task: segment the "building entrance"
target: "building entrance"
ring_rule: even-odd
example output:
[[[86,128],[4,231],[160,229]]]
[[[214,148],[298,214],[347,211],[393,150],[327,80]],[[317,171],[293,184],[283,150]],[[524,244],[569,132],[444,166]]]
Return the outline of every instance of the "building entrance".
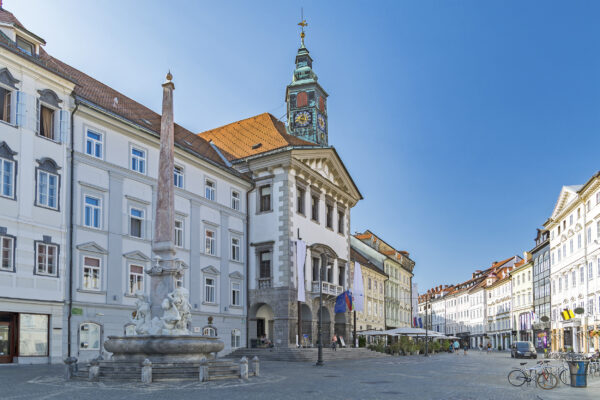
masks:
[[[0,363],[12,363],[15,355],[16,348],[15,343],[15,315],[7,313],[0,313]]]

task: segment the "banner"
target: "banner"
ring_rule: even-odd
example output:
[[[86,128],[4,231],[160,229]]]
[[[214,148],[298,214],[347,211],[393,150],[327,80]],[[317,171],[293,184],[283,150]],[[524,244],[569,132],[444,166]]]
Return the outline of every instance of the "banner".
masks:
[[[306,302],[305,295],[305,277],[304,273],[305,269],[306,251],[306,243],[299,239],[296,243],[297,248],[296,251],[296,259],[297,275],[298,283],[297,287],[298,291],[297,300],[302,302]]]
[[[364,289],[362,275],[361,267],[359,263],[355,261],[354,270],[354,278],[353,283],[352,294],[354,305],[354,311],[364,311]]]
[[[343,313],[347,311],[351,311],[352,309],[352,304],[350,292],[346,291],[341,294],[337,296],[334,310],[335,313]]]

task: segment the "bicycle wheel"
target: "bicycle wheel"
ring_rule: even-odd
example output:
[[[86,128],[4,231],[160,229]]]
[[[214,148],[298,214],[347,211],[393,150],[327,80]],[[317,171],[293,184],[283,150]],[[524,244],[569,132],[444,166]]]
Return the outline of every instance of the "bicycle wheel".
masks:
[[[508,376],[508,380],[510,384],[517,387],[522,386],[527,380],[527,376],[522,370],[516,369],[509,372]]]
[[[561,382],[565,385],[570,385],[570,374],[569,370],[565,369],[562,369],[559,373],[559,377]]]
[[[548,390],[552,389],[556,387],[558,383],[558,378],[552,373],[539,373],[537,379],[537,385],[543,389]]]

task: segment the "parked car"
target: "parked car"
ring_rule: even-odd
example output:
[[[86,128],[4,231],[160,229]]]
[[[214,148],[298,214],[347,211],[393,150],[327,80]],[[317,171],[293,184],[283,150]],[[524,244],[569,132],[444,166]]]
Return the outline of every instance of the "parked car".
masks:
[[[524,341],[514,342],[511,346],[511,358],[528,358],[537,359],[537,353],[535,347],[532,342]]]

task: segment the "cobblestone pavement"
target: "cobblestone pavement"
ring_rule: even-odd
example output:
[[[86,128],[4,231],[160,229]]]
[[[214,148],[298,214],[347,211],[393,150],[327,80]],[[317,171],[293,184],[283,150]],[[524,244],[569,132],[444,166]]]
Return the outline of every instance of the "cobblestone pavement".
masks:
[[[398,357],[330,362],[321,368],[307,363],[263,362],[261,366],[261,376],[245,382],[237,380],[211,382],[204,384],[189,381],[181,382],[163,382],[146,385],[139,383],[66,381],[62,380],[63,366],[0,366],[0,400],[64,399],[170,399],[221,399],[225,398],[256,399],[394,399],[405,398],[457,400],[482,399],[538,400],[567,399],[600,399],[600,378],[590,379],[587,388],[573,388],[562,385],[551,391],[539,389],[534,386],[518,388],[510,386],[506,377],[511,367],[518,366],[518,361],[512,359],[505,353],[486,355],[474,351],[468,355],[442,354],[427,358],[420,356]],[[527,360],[529,365],[534,365],[534,360]]]

